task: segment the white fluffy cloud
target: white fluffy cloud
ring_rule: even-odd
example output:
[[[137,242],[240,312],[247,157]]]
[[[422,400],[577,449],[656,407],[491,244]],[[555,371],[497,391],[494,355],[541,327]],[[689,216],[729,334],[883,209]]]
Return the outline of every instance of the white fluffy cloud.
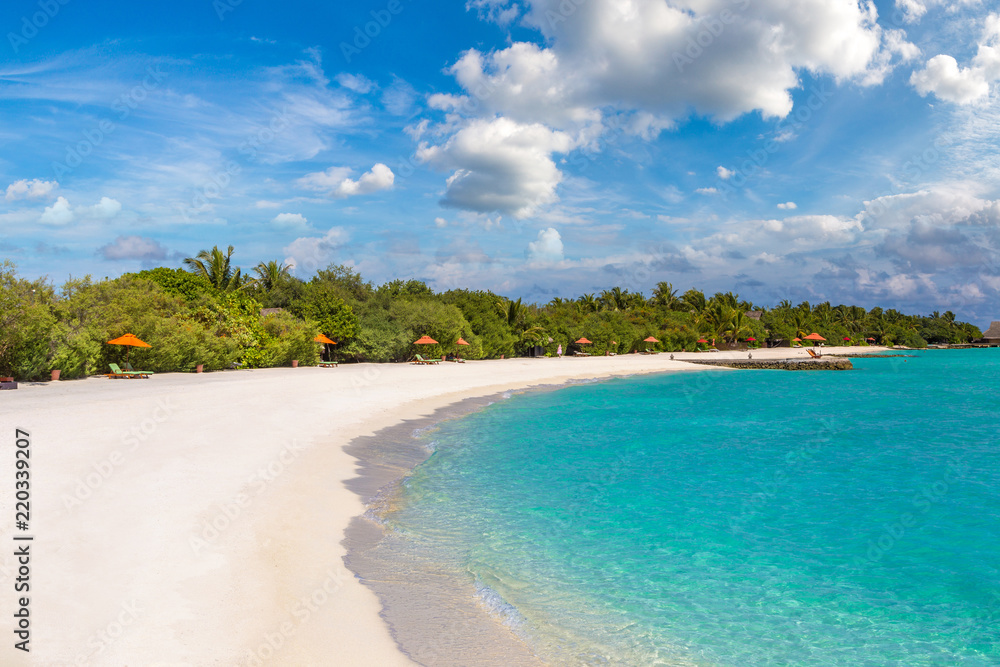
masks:
[[[376,87],[374,83],[362,75],[354,75],[347,73],[339,73],[336,78],[339,85],[360,94],[366,94]]]
[[[280,227],[293,228],[303,228],[308,226],[308,221],[303,215],[296,213],[281,213],[272,218],[272,223]]]
[[[561,262],[564,258],[564,248],[560,233],[552,227],[539,231],[536,240],[529,243],[527,253],[528,259],[535,262],[548,263]]]
[[[787,210],[793,210],[797,209],[797,204],[794,202],[785,202],[783,203],[779,203],[777,206],[778,209]]]
[[[520,41],[501,51],[485,54],[470,49],[450,70],[468,94],[451,104],[474,104],[487,113],[502,113],[522,122],[542,122],[561,129],[595,121],[603,107],[648,114],[665,124],[694,110],[724,121],[758,109],[766,117],[785,117],[793,105],[789,91],[799,85],[798,70],[831,75],[840,80],[855,79],[864,84],[877,84],[891,69],[892,55],[905,59],[908,48],[901,45],[897,31],[892,44],[876,21],[874,5],[847,0],[758,0],[743,3],[687,2],[656,0],[591,0],[581,3],[558,0],[530,0],[525,22],[543,32],[550,46],[543,48]],[[439,107],[448,100],[438,97]]]
[[[13,201],[23,198],[33,199],[46,197],[59,186],[57,181],[45,181],[38,179],[34,179],[30,181],[26,179],[22,179],[10,184],[7,188],[5,197],[7,201]]]
[[[937,55],[929,60],[923,70],[915,71],[911,76],[910,82],[921,96],[932,94],[941,99],[959,104],[968,104],[989,95],[989,85],[980,69],[972,68],[960,68],[954,58],[949,55]]]
[[[78,208],[78,212],[85,216],[100,219],[110,219],[115,217],[122,209],[122,204],[116,200],[105,196],[101,198],[97,205],[89,207],[82,207]]]
[[[417,154],[420,159],[434,167],[451,171],[442,205],[485,213],[497,211],[521,218],[532,215],[540,206],[557,200],[555,189],[563,177],[551,157],[553,153],[566,153],[576,145],[567,133],[552,130],[540,124],[523,125],[507,118],[472,120],[440,146],[422,145]]]
[[[43,224],[62,226],[74,221],[79,217],[101,220],[109,220],[118,215],[122,209],[122,204],[117,200],[107,197],[102,197],[98,203],[92,206],[82,206],[72,207],[66,198],[59,196],[54,204],[45,208],[39,219]]]
[[[311,173],[298,180],[298,184],[304,188],[320,192],[324,192],[330,196],[338,198],[345,198],[350,196],[368,194],[383,190],[390,189],[394,183],[395,176],[389,167],[381,163],[377,163],[371,169],[356,180],[349,178],[351,170],[345,167],[332,167],[323,172]]]
[[[298,272],[309,274],[326,265],[331,261],[334,251],[346,243],[349,237],[347,230],[341,227],[331,227],[322,237],[300,237],[284,248],[285,262]]]
[[[944,6],[948,12],[954,12],[962,6],[973,6],[979,4],[981,0],[895,0],[895,6],[900,18],[909,23],[919,22],[931,7]]]
[[[724,180],[728,180],[734,173],[734,172],[720,165],[717,169],[717,174],[720,179]]]
[[[99,252],[106,260],[163,260],[167,258],[167,249],[154,239],[134,235],[117,237],[114,242],[99,248]]]
[[[437,93],[428,98],[429,107],[446,112],[447,120],[435,129],[449,138],[435,146],[422,145],[418,154],[431,165],[451,171],[443,204],[480,212],[498,211],[522,218],[557,200],[556,189],[563,178],[551,155],[583,147],[598,149],[601,133],[612,129],[649,138],[695,111],[723,122],[756,110],[766,117],[785,117],[792,109],[791,91],[800,85],[799,71],[872,85],[880,82],[899,61],[914,57],[916,50],[899,31],[884,31],[878,24],[874,4],[852,0],[761,0],[734,2],[667,0],[526,0],[520,3],[498,0],[471,0],[466,7],[478,10],[482,18],[502,23],[524,11],[521,22],[545,35],[546,46],[522,41],[492,52],[468,49],[448,70],[462,89],[462,94]],[[716,171],[723,180],[732,174],[722,166]]]
[[[940,99],[958,104],[969,104],[980,100],[989,96],[991,85],[1000,79],[1000,14],[991,14],[986,18],[982,37],[978,45],[978,52],[968,67],[961,67],[953,56],[942,54],[937,55],[927,61],[924,69],[913,72],[910,79],[911,84],[922,97],[932,94]]]
[[[40,217],[40,222],[53,225],[64,225],[73,221],[75,216],[68,201],[64,197],[59,196],[56,202],[50,206],[45,208]]]

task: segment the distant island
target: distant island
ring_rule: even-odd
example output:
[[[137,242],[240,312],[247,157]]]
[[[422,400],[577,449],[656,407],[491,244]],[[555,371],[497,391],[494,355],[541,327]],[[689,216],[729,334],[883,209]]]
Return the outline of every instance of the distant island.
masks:
[[[394,280],[375,286],[350,267],[333,264],[306,281],[290,275],[290,267],[277,261],[262,262],[247,273],[232,263],[233,246],[222,252],[217,246],[185,260],[185,269],[157,268],[97,281],[89,277],[69,280],[58,290],[44,279],[30,281],[19,277],[12,261],[0,265],[0,375],[25,380],[46,378],[54,368],[66,379],[108,372],[108,364],[121,359],[121,349],[106,342],[128,332],[153,345],[136,353],[145,369],[158,372],[270,367],[292,364],[315,365],[322,357],[342,361],[391,362],[409,360],[417,351],[426,356],[457,355],[469,359],[569,353],[583,349],[592,354],[708,349],[734,349],[796,345],[815,332],[832,345],[876,345],[922,348],[932,345],[1000,344],[1000,322],[994,322],[985,334],[970,323],[957,321],[954,312],[908,315],[893,309],[783,301],[770,309],[756,305],[729,291],[708,296],[695,288],[679,294],[669,282],[659,282],[649,296],[617,287],[571,299],[555,298],[545,304],[527,304],[489,291],[457,289],[436,293],[420,280]],[[417,349],[412,343],[424,335],[438,342]],[[337,343],[325,346],[313,340],[320,333]]]

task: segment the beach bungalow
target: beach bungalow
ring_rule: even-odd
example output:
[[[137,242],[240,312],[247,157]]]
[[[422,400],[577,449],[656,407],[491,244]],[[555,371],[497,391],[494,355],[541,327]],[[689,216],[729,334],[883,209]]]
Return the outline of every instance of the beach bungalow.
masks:
[[[1000,321],[993,321],[988,329],[983,333],[983,338],[976,342],[978,342],[990,346],[1000,346]]]

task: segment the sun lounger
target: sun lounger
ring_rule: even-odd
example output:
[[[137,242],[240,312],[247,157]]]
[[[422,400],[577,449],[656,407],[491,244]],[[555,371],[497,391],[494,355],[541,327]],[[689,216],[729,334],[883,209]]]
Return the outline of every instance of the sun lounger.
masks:
[[[131,366],[129,362],[126,362],[125,365],[124,372],[138,373],[148,375],[152,375],[155,373],[148,371],[140,371],[135,369]]]
[[[420,354],[416,354],[414,363],[420,365],[434,365],[440,363],[440,360],[436,359],[427,359],[423,358]]]
[[[106,376],[112,379],[119,379],[148,378],[147,374],[140,372],[133,372],[123,371],[116,363],[110,363],[109,366],[112,372]]]
[[[317,365],[324,368],[335,368],[338,366],[338,362],[334,361],[320,361]]]
[[[821,354],[817,354],[813,349],[807,347],[806,351],[811,357],[816,358],[821,358]]]

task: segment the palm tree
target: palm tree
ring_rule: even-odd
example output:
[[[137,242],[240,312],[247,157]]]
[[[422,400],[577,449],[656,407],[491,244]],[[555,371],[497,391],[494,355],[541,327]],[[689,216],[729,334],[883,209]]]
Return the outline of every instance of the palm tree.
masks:
[[[600,304],[603,310],[618,311],[624,311],[630,309],[633,296],[629,294],[627,290],[623,291],[621,288],[616,286],[610,290],[603,291],[599,299]]]
[[[541,338],[544,331],[541,326],[527,326],[525,320],[527,313],[527,307],[522,304],[522,300],[519,297],[516,301],[508,299],[502,299],[495,302],[497,310],[501,317],[518,337],[520,344],[531,343],[537,343]]]
[[[192,273],[205,277],[215,288],[225,291],[237,289],[243,286],[244,282],[240,268],[232,266],[231,257],[235,249],[231,244],[224,255],[216,245],[210,250],[202,250],[193,258],[186,258],[183,262]]]
[[[577,301],[581,309],[585,312],[596,312],[599,308],[600,305],[598,300],[593,293],[585,294],[578,298]]]
[[[680,305],[680,301],[675,290],[670,282],[661,281],[657,283],[650,301],[651,305],[658,305],[666,307],[669,310],[674,310]]]
[[[269,262],[261,262],[253,269],[257,275],[256,284],[266,291],[270,291],[284,278],[288,276],[291,268],[290,266],[278,261],[273,260]]]
[[[703,292],[695,289],[689,289],[681,298],[681,300],[690,312],[696,315],[704,311],[707,305],[707,301]]]

